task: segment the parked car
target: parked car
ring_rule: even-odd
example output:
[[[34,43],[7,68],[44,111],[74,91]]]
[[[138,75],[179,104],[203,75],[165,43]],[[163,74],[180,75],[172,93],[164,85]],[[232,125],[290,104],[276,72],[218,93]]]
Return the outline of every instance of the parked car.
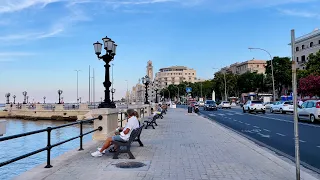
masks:
[[[270,107],[270,112],[272,113],[276,112],[280,112],[280,113],[284,114],[288,112],[293,112],[294,108],[293,103],[292,101],[282,101],[278,102]]]
[[[215,101],[211,100],[206,100],[204,105],[204,109],[205,111],[210,110],[217,110],[217,105]]]
[[[203,101],[199,101],[198,103],[200,107],[203,107],[205,103]]]
[[[226,101],[222,101],[219,105],[219,108],[224,109],[222,108],[227,108],[231,109],[231,105],[230,102]]]
[[[320,120],[320,100],[309,100],[307,101],[306,101],[297,109],[298,117],[299,120],[308,120],[313,123]]]
[[[265,104],[264,102],[264,107],[265,105],[266,109],[270,109],[273,104],[274,106],[275,102],[266,102]]]
[[[263,112],[261,113],[265,114],[265,106],[264,106],[262,101],[249,100],[244,104],[243,109],[243,113],[250,112],[248,113],[253,112]]]

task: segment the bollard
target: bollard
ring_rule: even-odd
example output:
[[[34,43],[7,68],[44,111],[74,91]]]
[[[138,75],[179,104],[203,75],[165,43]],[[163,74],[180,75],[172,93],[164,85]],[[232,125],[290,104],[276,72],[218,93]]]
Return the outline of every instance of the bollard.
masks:
[[[0,120],[0,136],[3,136],[6,132],[6,120]]]

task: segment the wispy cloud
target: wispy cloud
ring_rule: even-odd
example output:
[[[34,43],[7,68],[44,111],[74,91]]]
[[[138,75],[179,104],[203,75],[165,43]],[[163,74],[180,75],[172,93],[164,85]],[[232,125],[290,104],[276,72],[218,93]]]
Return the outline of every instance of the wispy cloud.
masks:
[[[10,13],[19,11],[32,7],[38,6],[42,8],[49,4],[58,2],[62,1],[66,1],[64,0],[1,0],[0,3],[0,13]]]
[[[303,11],[295,9],[296,10],[282,9],[278,9],[279,12],[286,15],[299,17],[308,18],[313,18],[320,19],[320,13],[319,13],[316,11]]]
[[[0,52],[0,62],[11,62],[21,58],[22,57],[28,56],[32,56],[36,55],[34,53],[26,52]]]

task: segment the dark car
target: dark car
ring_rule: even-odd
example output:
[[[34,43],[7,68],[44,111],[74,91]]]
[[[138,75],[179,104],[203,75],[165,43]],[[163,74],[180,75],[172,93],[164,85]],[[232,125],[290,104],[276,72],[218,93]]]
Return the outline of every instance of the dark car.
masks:
[[[212,110],[217,110],[217,105],[215,101],[211,100],[206,100],[204,105],[204,109],[205,111]]]

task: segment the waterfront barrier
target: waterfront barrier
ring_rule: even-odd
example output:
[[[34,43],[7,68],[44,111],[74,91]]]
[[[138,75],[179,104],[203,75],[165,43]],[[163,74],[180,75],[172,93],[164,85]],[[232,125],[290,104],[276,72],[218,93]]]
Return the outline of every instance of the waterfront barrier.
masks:
[[[83,125],[84,123],[95,122],[93,121],[98,120],[102,121],[103,117],[102,115],[97,116],[97,117],[86,120],[74,122],[59,126],[53,127],[47,127],[47,128],[29,132],[13,135],[0,138],[0,142],[6,141],[14,139],[44,132],[47,132],[47,146],[43,148],[34,151],[17,157],[3,162],[0,162],[0,167],[4,166],[17,161],[25,158],[39,153],[45,151],[47,151],[47,163],[45,167],[45,168],[49,168],[53,167],[50,162],[51,160],[51,149],[55,147],[63,144],[76,139],[80,137],[80,144],[79,151],[83,150],[83,136],[87,135],[94,132],[103,130],[103,126],[99,126],[88,132],[84,133],[83,132]],[[78,136],[53,144],[51,144],[51,131],[62,128],[70,126],[76,125],[79,124],[80,126],[80,133]]]
[[[6,132],[6,120],[0,120],[0,136],[4,135]]]

